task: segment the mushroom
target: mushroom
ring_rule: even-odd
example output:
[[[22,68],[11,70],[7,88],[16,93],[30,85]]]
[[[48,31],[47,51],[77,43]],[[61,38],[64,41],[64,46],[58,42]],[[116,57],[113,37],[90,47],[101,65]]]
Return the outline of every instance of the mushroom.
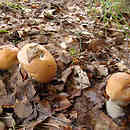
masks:
[[[37,81],[44,83],[50,82],[54,77],[56,74],[57,66],[54,58],[48,50],[43,47],[43,46],[36,43],[30,43],[32,44],[27,44],[24,46],[23,47],[19,52],[17,56],[22,69],[26,71],[24,72],[27,72],[29,76],[36,80]]]
[[[17,59],[17,54],[19,49],[18,48],[11,45],[2,45],[4,46],[0,46],[0,69],[2,70],[6,70],[10,68],[19,61]]]
[[[106,103],[106,108],[108,115],[112,117],[112,118],[116,118],[124,116],[125,114],[123,107],[127,106],[130,102],[130,74],[123,72],[118,72],[113,74],[112,73],[112,77],[111,75],[110,77],[107,81],[106,89],[106,93],[109,97],[109,99]]]

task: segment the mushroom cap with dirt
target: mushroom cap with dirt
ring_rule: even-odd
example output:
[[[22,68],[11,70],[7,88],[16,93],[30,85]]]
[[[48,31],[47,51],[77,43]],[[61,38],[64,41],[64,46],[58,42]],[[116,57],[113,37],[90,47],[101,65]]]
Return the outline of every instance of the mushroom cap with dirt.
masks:
[[[106,92],[109,97],[109,99],[106,103],[106,108],[108,115],[109,115],[113,118],[117,118],[125,115],[123,107],[128,105],[130,102],[130,74],[123,72],[119,72],[112,74],[108,80],[107,79]]]
[[[18,56],[18,60],[21,65],[21,66],[28,74],[29,75],[34,79],[39,82],[46,83],[51,81],[54,77],[56,75],[57,67],[55,60],[51,53],[41,45],[40,45],[36,43],[30,43],[32,44],[27,44],[24,46],[23,47],[19,52],[17,58]]]
[[[0,46],[0,70],[6,70],[10,68],[15,64],[18,63],[17,56],[17,54],[19,50],[18,48],[13,46],[14,45],[2,45],[4,46]]]
[[[129,102],[130,100],[130,74],[128,74],[124,72],[120,72],[112,74],[112,76],[108,79],[106,88],[106,92],[108,96],[109,96],[111,100],[119,100],[125,102]]]

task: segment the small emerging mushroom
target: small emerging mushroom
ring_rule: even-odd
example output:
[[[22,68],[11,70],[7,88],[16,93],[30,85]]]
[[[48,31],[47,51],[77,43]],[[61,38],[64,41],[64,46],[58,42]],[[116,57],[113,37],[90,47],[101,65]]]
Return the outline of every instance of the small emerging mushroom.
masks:
[[[106,103],[106,108],[108,115],[112,117],[112,118],[116,118],[124,116],[125,114],[123,107],[127,106],[130,102],[130,74],[123,72],[118,72],[113,74],[112,75],[109,79],[108,79],[106,88],[106,92],[109,97],[109,99]]]
[[[2,70],[6,70],[10,68],[15,64],[18,62],[17,59],[17,54],[19,49],[18,48],[11,45],[2,45],[4,46],[0,46],[0,69]]]
[[[21,65],[21,66],[28,74],[30,76],[34,79],[40,82],[45,83],[46,83],[52,80],[56,74],[57,66],[54,58],[48,50],[46,49],[41,45],[34,43],[30,44],[26,44],[19,52],[17,57],[18,57],[19,62]]]

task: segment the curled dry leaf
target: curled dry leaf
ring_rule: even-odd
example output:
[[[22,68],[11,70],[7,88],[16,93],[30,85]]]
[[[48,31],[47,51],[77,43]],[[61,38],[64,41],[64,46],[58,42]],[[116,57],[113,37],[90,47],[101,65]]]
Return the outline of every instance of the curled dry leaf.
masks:
[[[43,121],[47,119],[47,118],[52,116],[51,107],[48,101],[46,100],[42,100],[41,102],[40,100],[36,107],[36,111],[37,110],[39,114],[37,120],[42,120]]]
[[[86,72],[83,71],[80,66],[76,65],[72,66],[68,68],[64,71],[63,70],[61,79],[64,83],[65,85],[66,83],[68,93],[72,96],[69,98],[73,98],[77,96],[80,96],[81,92],[80,90],[87,88],[90,86],[90,83]],[[70,79],[72,80],[69,80]]]
[[[100,90],[101,86],[97,86],[96,88],[96,86],[93,88],[84,89],[84,90],[80,98],[77,98],[75,105],[75,109],[77,112],[78,113],[77,118],[77,122],[79,125],[83,125],[88,126],[88,130],[90,125],[90,128],[93,127],[94,123],[95,125],[95,121],[98,117],[100,112],[100,110],[104,104],[105,100],[104,102],[105,99],[103,97],[102,90]]]
[[[84,89],[90,86],[90,83],[86,72],[83,71],[80,66],[76,65],[74,66],[73,67],[74,71],[74,75],[73,80],[74,80],[75,88],[80,89]]]
[[[99,116],[100,117],[96,119],[96,124],[94,128],[94,130],[106,130],[104,129],[108,130],[106,129],[113,130],[126,130],[126,127],[122,127],[118,126],[115,122],[113,122],[111,118],[110,118],[102,112],[101,112]]]
[[[98,52],[105,48],[105,47],[109,45],[108,43],[103,40],[92,40],[90,44],[88,46],[88,50],[94,52]]]
[[[42,113],[47,113],[45,114],[51,115],[51,108],[50,103],[46,100],[42,100],[40,101],[39,102],[38,107],[38,111]]]
[[[71,121],[70,120],[66,118],[64,114],[61,113],[57,115],[55,119],[50,118],[49,122],[44,124],[47,125],[49,128],[49,130],[72,130],[70,125],[71,123]]]
[[[54,103],[55,109],[55,111],[59,111],[64,110],[70,107],[71,105],[70,101],[64,96],[60,95],[55,98],[55,103],[54,101],[55,105]]]
[[[65,83],[66,83],[69,76],[72,72],[72,67],[67,68],[64,72],[63,70],[61,80]]]

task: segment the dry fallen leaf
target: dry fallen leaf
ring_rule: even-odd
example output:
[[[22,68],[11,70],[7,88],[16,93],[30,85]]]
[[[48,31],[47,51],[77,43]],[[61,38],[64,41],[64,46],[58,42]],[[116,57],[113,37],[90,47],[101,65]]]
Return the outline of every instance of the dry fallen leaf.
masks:
[[[93,52],[97,52],[96,53],[104,49],[106,48],[104,47],[107,47],[109,45],[106,41],[102,40],[92,40],[90,44],[88,46],[88,50]]]
[[[102,112],[102,114],[101,112],[99,118],[97,118],[96,123],[94,130],[105,130],[103,129],[110,130],[126,130],[126,128],[125,127],[121,127],[114,123],[111,118],[110,118]]]
[[[55,109],[53,110],[57,111],[61,111],[66,109],[70,107],[71,105],[70,101],[64,96],[60,95],[56,97],[54,103],[54,105]]]
[[[7,118],[6,122],[9,123],[8,127],[14,127],[15,123],[13,118],[14,116],[16,123],[16,127],[22,126],[24,127],[18,130],[33,130],[37,129],[58,130],[102,130],[103,128],[109,130],[125,130],[119,128],[120,123],[128,126],[128,130],[130,129],[129,123],[130,121],[130,117],[129,106],[127,112],[128,122],[122,121],[120,118],[116,123],[104,113],[102,115],[102,111],[105,111],[104,104],[105,101],[104,96],[105,95],[104,91],[105,85],[100,84],[104,84],[108,75],[114,72],[121,71],[126,71],[129,66],[128,62],[129,60],[129,39],[126,35],[129,27],[124,24],[128,23],[129,15],[121,12],[116,15],[119,19],[118,25],[117,26],[112,16],[115,16],[115,12],[111,12],[106,10],[101,1],[95,2],[80,0],[79,1],[73,0],[68,1],[64,0],[17,0],[15,1],[11,0],[6,3],[0,3],[0,45],[12,44],[20,48],[29,43],[38,43],[46,47],[56,59],[58,68],[55,80],[48,84],[42,84],[33,82],[27,79],[27,74],[23,72],[22,79],[16,65],[15,67],[16,71],[9,70],[8,72],[0,72],[0,103],[2,111],[0,113],[0,117],[3,116]],[[14,109],[14,112],[10,114],[12,117],[8,117],[5,108]],[[103,4],[111,7],[114,2],[110,0],[103,3]],[[109,21],[104,22],[104,16]],[[119,30],[119,23],[123,27]],[[107,8],[108,10],[113,8]],[[18,115],[21,118],[17,118]]]
[[[50,119],[48,123],[43,123],[49,127],[49,130],[72,130],[71,126],[69,124],[72,122],[70,120],[66,118],[64,114],[58,114],[55,119],[55,120],[50,118]]]
[[[75,88],[80,89],[84,89],[89,87],[90,85],[90,83],[86,72],[83,71],[80,66],[76,65],[74,66],[73,67],[74,71],[74,75],[73,80],[74,80]]]

